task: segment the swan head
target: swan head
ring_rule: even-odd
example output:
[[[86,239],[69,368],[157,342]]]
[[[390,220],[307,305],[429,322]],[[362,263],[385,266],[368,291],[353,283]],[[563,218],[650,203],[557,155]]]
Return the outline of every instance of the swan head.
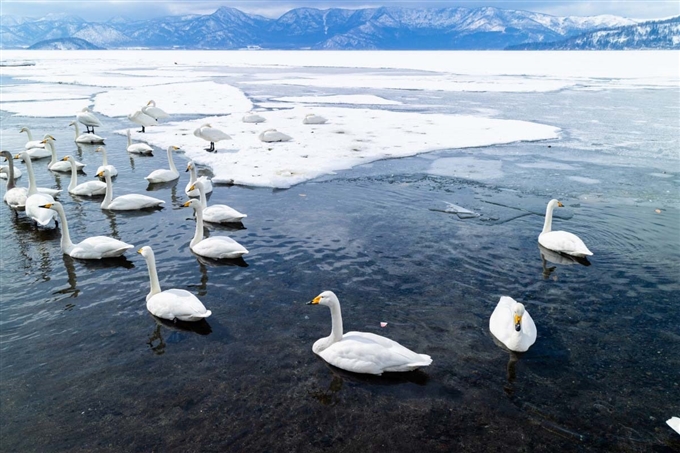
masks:
[[[30,130],[26,127],[23,127],[20,129],[20,133],[24,132],[28,132]]]
[[[142,255],[145,259],[150,259],[148,258],[154,259],[154,253],[151,247],[149,246],[143,246],[136,252]]]
[[[187,164],[186,171],[190,171],[193,167],[194,169],[194,165],[193,161],[189,161]]]
[[[191,207],[195,210],[202,210],[202,206],[199,199],[191,199],[183,204],[183,207]]]
[[[156,104],[154,100],[149,100],[147,104],[147,106],[155,106]]]
[[[6,150],[2,150],[1,152],[0,150],[0,155],[4,157],[5,161],[8,161],[13,158],[12,154],[10,152]]]
[[[104,147],[100,146],[95,149],[95,152],[105,152],[105,151]]]
[[[322,305],[329,306],[338,305],[339,301],[336,295],[331,291],[324,291],[306,304],[309,305]]]
[[[73,121],[69,123],[69,126],[73,126],[77,124],[76,121]]]
[[[87,112],[90,110],[88,109],[90,108],[86,107],[82,109],[81,112]]]
[[[553,199],[548,203],[548,207],[552,208],[559,207],[564,207],[564,206],[560,201],[556,199]]]
[[[97,173],[96,176],[97,177],[102,178],[107,176],[110,177],[110,173],[108,169],[105,168]]]
[[[522,318],[525,313],[525,308],[523,304],[518,302],[513,305],[513,319],[514,327],[517,332],[521,331],[521,324]]]
[[[28,158],[30,161],[30,157],[27,152],[26,153],[25,151],[18,154],[14,155],[14,159],[18,160],[19,159],[24,161],[25,162]]]
[[[58,202],[55,201],[51,203],[47,203],[39,206],[40,208],[51,209],[55,209],[57,205],[61,206],[62,205]]]
[[[73,161],[73,158],[69,155],[66,156],[61,159],[61,161],[69,161],[69,162]]]
[[[172,145],[168,147],[168,151],[176,151],[180,149],[180,148],[174,145]]]

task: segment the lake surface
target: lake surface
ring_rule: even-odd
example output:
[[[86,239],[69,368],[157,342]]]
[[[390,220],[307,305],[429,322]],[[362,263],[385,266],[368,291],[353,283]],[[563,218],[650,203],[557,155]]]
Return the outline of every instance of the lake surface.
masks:
[[[3,205],[0,215],[2,303],[0,307],[0,407],[2,451],[584,451],[678,451],[680,438],[664,421],[680,414],[680,314],[677,308],[680,285],[679,94],[677,88],[543,93],[439,93],[436,102],[425,93],[386,90],[377,94],[426,110],[454,109],[465,114],[493,108],[497,117],[537,121],[563,128],[561,140],[439,152],[363,166],[283,190],[217,185],[209,203],[225,203],[249,215],[240,229],[207,225],[209,235],[229,235],[251,250],[243,262],[201,262],[188,248],[195,226],[184,190],[189,174],[182,172],[179,182],[149,192],[144,176],[154,169],[168,167],[164,149],[149,157],[128,156],[123,137],[110,132],[128,126],[127,119],[104,118],[109,161],[119,169],[114,194],[146,193],[166,200],[163,210],[139,213],[107,213],[94,201],[68,195],[69,176],[49,173],[46,160],[34,162],[39,186],[59,187],[74,242],[93,235],[110,235],[140,247],[148,244],[154,249],[162,288],[184,288],[197,295],[214,315],[195,327],[158,323],[144,308],[150,280],[142,257],[129,251],[126,259],[98,263],[70,259],[59,251],[59,232],[39,230]],[[323,290],[334,290],[342,303],[345,328],[382,334],[433,358],[433,365],[417,372],[378,377],[355,375],[331,368],[311,352],[313,342],[331,331],[328,309],[304,304]],[[488,329],[489,317],[502,294],[523,302],[538,326],[538,340],[527,353],[513,354],[496,345]],[[589,266],[544,262],[537,243],[546,203],[558,197],[567,207],[556,212],[553,227],[577,233],[594,253]],[[57,154],[74,154],[88,166],[78,180],[92,178],[101,158],[93,146],[74,147],[65,119],[13,117],[4,112],[0,118],[3,136],[29,124],[36,134],[58,132]],[[466,219],[446,211],[448,201],[480,214]],[[271,96],[303,94],[305,88],[285,87]],[[179,153],[174,160],[182,170],[187,160]]]

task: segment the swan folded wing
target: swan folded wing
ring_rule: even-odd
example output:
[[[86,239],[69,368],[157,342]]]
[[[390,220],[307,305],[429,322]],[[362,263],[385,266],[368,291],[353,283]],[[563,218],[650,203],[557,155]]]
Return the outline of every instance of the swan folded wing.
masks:
[[[90,237],[75,245],[70,254],[73,258],[86,259],[95,259],[115,257],[121,256],[125,251],[134,247],[134,246],[110,237],[101,236]]]
[[[56,219],[57,213],[52,210],[39,207],[50,203],[54,203],[53,197],[45,194],[37,193],[28,197],[26,201],[26,214],[40,225],[45,226],[49,224],[52,219]]]
[[[154,207],[165,203],[164,201],[156,198],[139,194],[126,194],[113,199],[108,209],[119,210],[134,210]]]
[[[319,354],[326,361],[339,368],[354,372],[379,375],[385,372],[408,371],[431,364],[431,359],[428,355],[415,353],[396,342],[385,337],[365,332],[349,332],[344,334],[342,340],[333,344]]]
[[[179,173],[173,171],[169,169],[159,169],[151,172],[145,179],[150,182],[165,182],[179,178]]]
[[[248,250],[235,240],[227,236],[216,236],[204,239],[192,247],[192,250],[199,255],[206,256],[217,259],[231,259],[238,258],[249,253]]]
[[[210,222],[224,223],[235,222],[239,222],[248,216],[226,205],[212,205],[204,209],[203,214],[204,220]]]
[[[577,256],[581,256],[592,255],[592,253],[585,244],[579,237],[572,233],[564,231],[553,231],[539,235],[539,243],[545,247],[555,251]]]
[[[194,321],[211,316],[211,311],[206,309],[199,299],[189,292],[181,289],[169,289],[153,295],[147,302],[147,309],[153,314],[161,318],[173,320],[176,319],[184,321]]]

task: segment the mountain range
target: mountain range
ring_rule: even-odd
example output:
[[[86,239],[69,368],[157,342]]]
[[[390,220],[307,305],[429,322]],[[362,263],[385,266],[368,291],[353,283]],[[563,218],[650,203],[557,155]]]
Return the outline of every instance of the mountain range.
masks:
[[[386,7],[351,10],[336,8],[321,10],[313,8],[296,8],[275,19],[245,13],[233,8],[221,7],[211,14],[199,15],[171,16],[138,21],[117,16],[105,22],[89,22],[75,16],[54,13],[38,19],[1,16],[0,31],[0,47],[5,48],[26,48],[42,41],[66,38],[79,38],[101,48],[210,49],[233,49],[252,48],[275,49],[371,50],[493,50],[529,43],[541,43],[562,41],[597,30],[638,25],[638,21],[616,16],[558,17],[545,14],[488,7],[478,8],[414,8]]]

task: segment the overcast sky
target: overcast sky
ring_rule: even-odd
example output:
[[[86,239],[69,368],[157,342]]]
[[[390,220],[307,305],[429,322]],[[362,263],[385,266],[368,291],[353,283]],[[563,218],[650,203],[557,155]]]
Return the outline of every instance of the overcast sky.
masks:
[[[585,16],[607,14],[637,19],[656,19],[680,15],[680,0],[653,0],[635,1],[617,0],[573,1],[503,1],[497,0],[475,1],[452,1],[448,0],[411,2],[407,1],[384,0],[374,2],[369,0],[341,1],[280,1],[266,0],[244,1],[192,1],[132,0],[93,0],[87,1],[39,0],[3,0],[0,4],[0,14],[39,18],[49,13],[66,13],[76,15],[88,21],[104,21],[116,16],[140,19],[172,15],[195,14],[210,14],[221,6],[233,7],[245,12],[276,18],[293,8],[302,7],[311,7],[320,9],[337,8],[356,9],[383,6],[426,7],[469,7],[492,6],[500,8],[533,11],[559,16]]]

